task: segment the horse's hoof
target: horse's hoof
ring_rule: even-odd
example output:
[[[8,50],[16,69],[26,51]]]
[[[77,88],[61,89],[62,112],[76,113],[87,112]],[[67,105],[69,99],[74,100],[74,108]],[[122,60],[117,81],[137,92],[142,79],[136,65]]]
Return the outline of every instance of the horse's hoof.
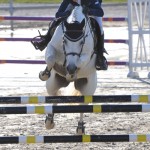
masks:
[[[77,135],[85,135],[85,127],[77,127],[76,132]]]
[[[45,123],[45,125],[46,129],[50,129],[54,128],[55,125],[53,117],[54,117],[54,114],[48,114],[48,116],[46,116]]]
[[[50,75],[48,74],[44,74],[42,70],[39,74],[39,76],[40,80],[45,81],[47,81],[49,79]]]
[[[78,122],[78,125],[76,131],[77,135],[84,135],[85,133],[85,128],[84,124],[86,123],[82,122]]]
[[[47,120],[46,122],[45,120],[45,125],[46,129],[49,129],[47,130],[52,129],[53,129],[55,125],[54,121],[53,124],[51,121]]]

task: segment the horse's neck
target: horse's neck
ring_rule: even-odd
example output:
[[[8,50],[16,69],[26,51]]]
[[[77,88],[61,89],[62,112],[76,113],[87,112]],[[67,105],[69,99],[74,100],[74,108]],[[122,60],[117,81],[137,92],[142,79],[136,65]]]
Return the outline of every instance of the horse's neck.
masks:
[[[53,36],[52,37],[51,41],[50,42],[51,45],[56,49],[60,49],[62,46],[62,38],[63,32],[61,24],[56,28],[56,29]]]
[[[62,46],[63,42],[63,34],[64,34],[62,29],[62,25],[60,24],[56,29],[52,38],[50,42],[50,45],[55,49],[56,55],[56,60],[59,62],[63,62],[64,61],[64,57],[63,44]]]

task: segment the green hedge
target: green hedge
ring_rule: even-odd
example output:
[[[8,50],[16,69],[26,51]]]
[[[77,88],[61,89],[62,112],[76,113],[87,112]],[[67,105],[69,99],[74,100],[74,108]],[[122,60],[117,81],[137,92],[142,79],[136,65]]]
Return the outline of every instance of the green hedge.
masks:
[[[13,0],[15,4],[16,3],[59,3],[62,1],[60,0]],[[11,0],[0,0],[0,3],[7,3]]]

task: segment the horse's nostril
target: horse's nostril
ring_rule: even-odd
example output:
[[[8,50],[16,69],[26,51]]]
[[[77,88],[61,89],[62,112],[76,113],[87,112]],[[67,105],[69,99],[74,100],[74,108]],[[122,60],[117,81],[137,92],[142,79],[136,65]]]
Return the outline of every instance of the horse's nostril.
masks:
[[[77,69],[77,66],[73,64],[69,64],[67,67],[67,70],[69,74],[74,74]]]

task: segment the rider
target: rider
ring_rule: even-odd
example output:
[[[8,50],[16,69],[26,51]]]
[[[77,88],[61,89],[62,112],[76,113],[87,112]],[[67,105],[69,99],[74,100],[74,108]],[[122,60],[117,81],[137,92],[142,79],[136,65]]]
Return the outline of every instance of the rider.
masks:
[[[101,7],[102,0],[63,0],[63,1],[60,6],[56,14],[55,15],[56,19],[61,18],[65,18],[69,16],[73,7],[79,5],[79,4],[84,5],[85,5],[87,9],[85,10],[88,14],[89,15],[95,18],[95,19],[98,23],[100,29],[101,35],[99,36],[98,49],[97,54],[96,65],[95,66],[97,70],[107,70],[108,66],[106,58],[103,55],[104,52],[106,52],[104,46],[104,33],[102,23],[102,17],[104,14],[104,13]],[[50,25],[48,32],[43,36],[42,34],[40,41],[36,41],[32,40],[32,43],[36,49],[40,49],[41,51],[45,49],[52,37],[52,31],[56,26],[58,22],[55,19]],[[48,70],[44,70],[46,71],[42,73],[48,73]]]

